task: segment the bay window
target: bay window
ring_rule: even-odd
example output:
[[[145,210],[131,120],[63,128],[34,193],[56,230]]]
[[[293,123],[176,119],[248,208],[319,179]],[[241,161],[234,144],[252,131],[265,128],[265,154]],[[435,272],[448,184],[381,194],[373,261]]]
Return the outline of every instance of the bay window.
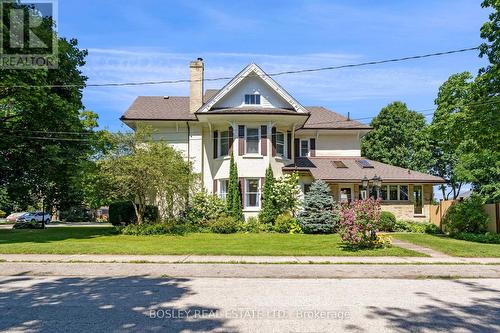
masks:
[[[230,135],[229,131],[221,131],[219,137],[219,156],[228,156],[229,154],[230,139]]]
[[[300,155],[301,157],[305,157],[309,156],[309,140],[300,140]]]
[[[228,179],[221,179],[223,180],[219,180],[219,197],[224,200],[226,199],[228,187]]]
[[[255,179],[246,179],[245,194],[246,197],[245,204],[246,207],[259,207],[259,199],[260,195],[259,190],[259,179],[257,178]]]
[[[249,154],[258,154],[259,152],[259,128],[247,128],[246,131],[246,153]]]
[[[282,132],[277,132],[276,135],[276,152],[278,156],[284,157],[285,155],[285,134]]]

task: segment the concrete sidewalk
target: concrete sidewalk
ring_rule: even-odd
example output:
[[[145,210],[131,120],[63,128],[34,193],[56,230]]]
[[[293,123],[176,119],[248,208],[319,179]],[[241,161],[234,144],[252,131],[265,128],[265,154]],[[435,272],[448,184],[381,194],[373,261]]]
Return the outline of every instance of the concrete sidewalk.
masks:
[[[338,264],[334,265],[312,264],[216,264],[207,263],[203,264],[194,263],[190,264],[126,263],[78,263],[2,262],[0,266],[0,276],[54,276],[107,277],[138,276],[184,278],[198,277],[217,278],[223,277],[228,278],[334,278],[453,278],[500,278],[500,265],[482,265],[478,264],[458,265],[436,264],[430,265],[408,264],[380,264],[376,265],[358,264]]]
[[[233,256],[193,255],[119,255],[85,254],[63,255],[57,254],[0,254],[0,261],[11,262],[42,262],[65,263],[129,263],[133,264],[146,263],[169,264],[205,263],[206,264],[214,263],[231,264],[344,264],[436,264],[440,263],[445,264],[481,264],[500,265],[500,258],[463,258],[447,256],[419,257],[351,257],[345,256],[341,257],[325,256]]]

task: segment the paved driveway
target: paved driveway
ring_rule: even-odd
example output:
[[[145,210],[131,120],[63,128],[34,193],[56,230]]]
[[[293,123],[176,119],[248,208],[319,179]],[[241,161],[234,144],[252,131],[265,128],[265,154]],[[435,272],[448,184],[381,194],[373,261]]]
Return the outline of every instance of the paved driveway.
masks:
[[[441,280],[355,279],[258,279],[236,278],[196,278],[184,279],[129,277],[65,277],[59,276],[37,277],[19,275],[0,278],[0,331],[67,332],[95,332],[99,331],[142,332],[384,332],[496,332],[500,331],[500,279]]]

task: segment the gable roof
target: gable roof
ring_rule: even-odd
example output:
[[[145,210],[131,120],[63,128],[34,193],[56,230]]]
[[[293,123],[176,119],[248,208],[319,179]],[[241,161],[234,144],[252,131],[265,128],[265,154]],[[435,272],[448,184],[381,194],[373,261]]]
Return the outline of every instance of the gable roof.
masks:
[[[283,99],[290,104],[295,112],[306,114],[308,113],[307,109],[305,108],[297,101],[284,89],[258,66],[254,62],[246,67],[232,79],[201,107],[196,113],[205,113],[210,111],[213,106],[225,96],[235,87],[246,78],[252,75],[258,76],[260,78]]]
[[[189,97],[185,96],[148,96],[138,96],[120,119],[125,121],[128,120],[153,120],[176,121],[197,121],[196,115],[189,112]],[[312,107],[305,107],[309,114],[309,118],[301,129],[370,129],[369,126],[353,120],[347,120],[347,118],[323,107],[314,106]],[[237,114],[241,113],[254,114],[276,114],[303,115],[303,113],[298,113],[294,110],[274,108],[230,108],[210,111],[210,114]],[[219,91],[215,89],[207,89],[204,95],[204,100],[207,101]]]
[[[411,170],[371,160],[361,157],[314,157],[304,158],[295,158],[295,163],[288,165],[283,168],[284,171],[291,171],[298,170],[309,171],[315,179],[332,180],[339,182],[360,182],[365,175],[370,180],[376,175],[381,177],[383,183],[396,183],[400,182],[419,183],[444,183],[443,178]],[[366,160],[372,167],[364,168],[356,161]],[[339,168],[334,166],[334,161],[341,161],[345,164],[346,168]]]

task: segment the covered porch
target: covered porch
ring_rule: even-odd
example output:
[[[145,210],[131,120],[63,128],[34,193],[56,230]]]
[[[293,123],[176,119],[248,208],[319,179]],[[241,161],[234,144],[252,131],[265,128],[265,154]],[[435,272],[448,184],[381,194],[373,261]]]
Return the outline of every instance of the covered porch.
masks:
[[[355,200],[371,197],[380,198],[382,203],[382,210],[391,212],[400,220],[429,221],[430,207],[433,200],[433,185],[442,183],[443,179],[434,176],[358,157],[323,157],[321,158],[304,158],[296,159],[296,162],[283,168],[283,172],[299,172],[299,182],[304,194],[308,191],[312,182],[317,179],[323,180],[329,185],[333,198],[338,202],[345,203]]]

